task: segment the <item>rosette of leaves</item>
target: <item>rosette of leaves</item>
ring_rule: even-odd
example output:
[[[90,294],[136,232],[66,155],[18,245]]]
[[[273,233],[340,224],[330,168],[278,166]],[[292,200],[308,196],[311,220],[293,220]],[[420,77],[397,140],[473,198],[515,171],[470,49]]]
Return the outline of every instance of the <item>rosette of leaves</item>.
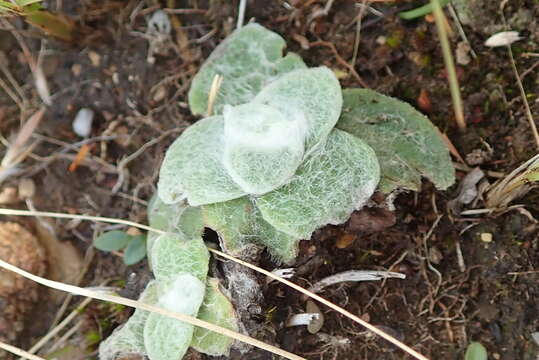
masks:
[[[192,113],[204,115],[212,107],[215,112],[188,128],[168,149],[160,171],[157,196],[151,201],[148,212],[150,226],[166,232],[162,235],[148,233],[147,252],[155,277],[141,297],[143,301],[194,316],[230,329],[239,328],[232,304],[216,280],[207,277],[209,256],[201,236],[205,226],[217,232],[224,250],[234,255],[242,255],[248,247],[264,245],[277,260],[288,261],[295,259],[299,239],[309,239],[315,230],[325,225],[344,223],[353,211],[362,207],[377,188],[386,193],[398,188],[419,190],[422,175],[428,177],[441,190],[453,184],[454,174],[448,153],[435,128],[427,118],[405,103],[365,89],[342,89],[333,72],[325,67],[308,68],[296,54],[283,55],[284,39],[256,24],[249,24],[233,33],[218,46],[193,80],[188,96]],[[153,314],[137,311],[127,323],[102,344],[100,351],[102,360],[133,353],[148,355],[151,360],[181,359],[189,346],[209,355],[225,355],[233,342],[225,337]],[[224,80],[211,105],[209,96],[213,81],[218,74]]]

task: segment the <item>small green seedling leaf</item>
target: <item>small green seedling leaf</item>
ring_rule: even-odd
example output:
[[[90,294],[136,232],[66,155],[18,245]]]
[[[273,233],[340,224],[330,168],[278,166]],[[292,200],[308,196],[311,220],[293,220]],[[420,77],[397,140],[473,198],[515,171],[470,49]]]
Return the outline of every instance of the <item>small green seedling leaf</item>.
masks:
[[[380,186],[381,191],[388,193],[397,188],[402,188],[417,191],[421,184],[421,176],[425,176],[435,184],[438,189],[446,189],[455,182],[455,173],[448,151],[437,130],[427,118],[408,104],[367,89],[345,89],[343,93],[344,101],[342,115],[337,124],[338,128],[360,138],[373,148],[380,163],[382,175]]]
[[[282,53],[285,46],[285,40],[277,34],[268,30],[257,24],[251,23],[235,31],[222,42],[213,52],[203,65],[193,80],[188,96],[191,110],[194,114],[202,115],[206,113],[208,106],[208,97],[213,79],[217,75],[223,76],[223,81],[213,106],[214,114],[221,114],[223,109],[224,105],[237,105],[249,102],[258,94],[263,87],[283,74],[292,70],[306,67],[300,57],[294,54],[289,54],[283,58]]]
[[[222,154],[224,146],[224,122],[221,116],[202,119],[187,129],[182,134],[168,149],[160,171],[160,176],[158,186],[158,193],[161,200],[167,204],[177,203],[186,198],[191,206],[195,206],[235,199],[246,194],[238,185],[234,183],[226,171],[222,162]]]
[[[93,243],[96,248],[103,251],[118,251],[126,247],[130,240],[131,240],[131,236],[126,233],[122,231],[115,230],[115,231],[106,232],[94,239]]]
[[[232,304],[228,298],[221,290],[219,284],[219,280],[214,278],[209,278],[206,285],[206,291],[203,303],[198,314],[199,319],[234,331],[238,331],[238,320]],[[231,347],[234,341],[232,338],[201,328],[196,327],[191,345],[194,349],[202,353],[212,356],[228,356]]]
[[[137,263],[143,259],[146,255],[146,235],[137,235],[132,237],[127,246],[123,255],[123,260],[126,265],[133,265]]]
[[[467,348],[465,355],[464,360],[487,360],[488,356],[487,352],[485,348],[481,343],[477,342],[471,342]]]
[[[288,184],[256,199],[256,203],[266,221],[279,230],[295,238],[309,239],[313,231],[328,224],[339,224],[345,222],[353,211],[362,207],[374,192],[380,177],[380,170],[374,151],[360,139],[342,131],[334,129],[329,136],[325,147],[314,153],[301,165],[292,181]]]

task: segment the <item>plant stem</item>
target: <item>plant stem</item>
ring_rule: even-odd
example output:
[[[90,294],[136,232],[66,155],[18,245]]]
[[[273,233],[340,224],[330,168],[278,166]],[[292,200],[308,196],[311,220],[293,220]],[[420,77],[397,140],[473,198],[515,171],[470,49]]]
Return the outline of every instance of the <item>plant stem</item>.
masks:
[[[442,10],[442,7],[439,0],[430,0],[435,18],[441,45],[450,88],[457,125],[460,131],[464,131],[466,128],[466,123],[464,117],[462,101],[456,70],[445,26],[445,17]]]

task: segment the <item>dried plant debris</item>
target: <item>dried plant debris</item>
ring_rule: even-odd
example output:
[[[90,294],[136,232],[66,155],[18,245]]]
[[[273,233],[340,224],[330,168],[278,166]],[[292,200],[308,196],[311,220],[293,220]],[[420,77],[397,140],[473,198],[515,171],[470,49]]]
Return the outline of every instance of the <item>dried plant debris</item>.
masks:
[[[539,179],[539,155],[537,155],[524,163],[504,178],[493,184],[488,190],[486,196],[487,200],[486,201],[487,207],[493,209],[501,209],[505,208],[513,201],[523,196],[531,190],[532,188],[537,187]]]
[[[317,282],[310,287],[309,291],[316,293],[321,291],[325,288],[332,285],[343,282],[375,281],[379,281],[384,279],[391,278],[405,279],[405,275],[401,273],[381,271],[361,270],[351,270],[329,276]]]
[[[12,342],[23,329],[25,319],[38,300],[38,288],[37,284],[11,272],[4,270],[0,270],[0,299],[2,306],[0,310],[0,340]],[[46,259],[45,252],[35,236],[19,224],[10,222],[1,222],[0,227],[0,259],[31,273],[41,276],[45,274],[46,267],[45,263]]]

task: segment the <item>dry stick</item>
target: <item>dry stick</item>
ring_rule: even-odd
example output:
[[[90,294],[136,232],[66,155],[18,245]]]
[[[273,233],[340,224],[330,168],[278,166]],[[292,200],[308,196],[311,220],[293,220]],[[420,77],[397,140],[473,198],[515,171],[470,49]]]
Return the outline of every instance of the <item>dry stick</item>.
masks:
[[[516,67],[516,66],[512,50],[510,45],[507,46],[509,55],[511,62],[512,69],[514,73],[521,95],[523,101],[525,106],[527,117],[531,127],[537,147],[539,148],[539,134],[528,102],[526,97],[526,93],[522,83],[521,78]]]
[[[45,360],[45,359],[29,353],[23,350],[18,348],[11,345],[0,342],[0,349],[2,349],[11,353],[22,357],[27,359],[34,360]]]
[[[237,22],[236,29],[240,29],[243,26],[246,8],[247,1],[245,0],[240,0],[238,12],[238,18]]]
[[[316,300],[347,317],[395,345],[416,358],[420,360],[428,360],[428,358],[414,350],[390,335],[363,320],[346,310],[315,294],[307,290],[296,284],[263,269],[214,249],[208,248],[210,252],[237,263],[250,268],[282,283]],[[91,216],[66,214],[60,213],[19,210],[0,208],[0,215],[37,216],[76,219],[80,219],[94,221],[100,221],[110,223],[117,223],[131,226],[165,235],[166,232],[148,226],[125,220]]]
[[[439,37],[441,45],[451,93],[455,115],[458,127],[460,131],[464,131],[466,128],[466,123],[464,117],[463,107],[462,102],[458,80],[449,42],[446,29],[444,28],[445,18],[442,8],[437,0],[430,0],[431,5],[432,5]]]
[[[365,10],[367,8],[368,4],[368,0],[363,0],[358,16],[356,23],[356,34],[354,44],[353,55],[351,63],[351,65],[355,70],[355,66],[359,49],[361,33],[362,20],[364,16]]]
[[[306,360],[301,357],[247,336],[184,314],[167,310],[156,306],[114,295],[106,294],[91,290],[51,280],[34,275],[4,261],[0,259],[0,267],[13,272],[24,277],[40,284],[48,287],[82,296],[100,300],[119,304],[137,309],[148,311],[179,320],[183,322],[215,332],[243,342],[291,360]],[[17,355],[25,356],[26,352],[25,352]],[[37,357],[29,359],[42,359]]]

